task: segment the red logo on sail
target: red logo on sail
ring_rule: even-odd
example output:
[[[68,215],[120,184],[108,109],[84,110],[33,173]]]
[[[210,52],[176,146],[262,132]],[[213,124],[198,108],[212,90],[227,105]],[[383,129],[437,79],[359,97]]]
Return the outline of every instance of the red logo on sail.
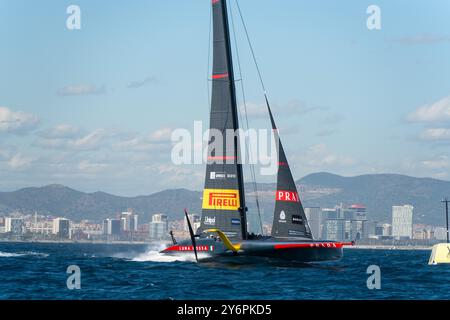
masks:
[[[276,191],[276,201],[282,201],[295,202],[299,202],[299,196],[297,192],[291,191],[287,191],[280,190]]]

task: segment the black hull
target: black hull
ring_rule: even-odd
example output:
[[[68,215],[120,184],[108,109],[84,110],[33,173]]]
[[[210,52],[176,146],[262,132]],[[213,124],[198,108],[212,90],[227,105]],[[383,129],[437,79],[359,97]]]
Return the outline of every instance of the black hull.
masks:
[[[311,262],[334,261],[343,258],[343,246],[348,244],[326,241],[316,241],[300,240],[301,241],[277,239],[269,237],[264,239],[248,240],[240,242],[240,250],[236,252],[228,249],[220,240],[212,238],[201,238],[197,239],[197,250],[201,261],[221,260],[222,259],[229,261],[245,261],[246,259],[255,261],[258,259],[272,259],[287,261],[304,263]],[[171,255],[185,255],[190,252],[194,255],[192,243],[188,239],[176,245],[169,247],[160,253]]]

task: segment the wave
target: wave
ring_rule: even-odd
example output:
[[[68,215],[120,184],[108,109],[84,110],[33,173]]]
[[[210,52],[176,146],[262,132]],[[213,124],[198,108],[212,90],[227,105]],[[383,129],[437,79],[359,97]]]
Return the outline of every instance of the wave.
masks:
[[[23,252],[17,252],[13,253],[9,252],[4,252],[0,251],[0,258],[3,257],[3,258],[14,257],[33,256],[44,257],[44,258],[49,256],[49,254],[36,252],[31,251]]]
[[[137,256],[132,259],[132,261],[141,262],[162,262],[166,263],[175,262],[195,262],[195,257],[192,253],[188,253],[175,256],[171,256],[166,254],[163,254],[158,251],[154,251],[152,250],[147,252],[146,252]]]

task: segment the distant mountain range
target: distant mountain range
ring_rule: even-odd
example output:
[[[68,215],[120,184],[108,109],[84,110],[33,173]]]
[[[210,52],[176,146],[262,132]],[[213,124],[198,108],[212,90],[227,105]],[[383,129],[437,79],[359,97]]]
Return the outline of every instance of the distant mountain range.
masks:
[[[299,191],[305,206],[332,207],[339,203],[348,204],[360,203],[367,206],[369,219],[381,221],[391,221],[391,207],[395,205],[410,204],[414,206],[414,223],[424,223],[443,226],[445,219],[441,200],[444,195],[450,196],[450,182],[428,178],[417,178],[394,174],[382,174],[364,175],[353,177],[345,177],[328,173],[313,173],[297,181]],[[102,192],[85,193],[60,185],[50,185],[42,187],[21,189],[13,192],[0,192],[0,215],[18,211],[25,213],[34,213],[61,216],[74,220],[89,219],[99,221],[130,208],[141,215],[141,221],[148,222],[152,213],[167,213],[172,220],[182,218],[183,209],[187,208],[190,212],[200,212],[201,192],[182,189],[171,189],[145,196],[131,197],[121,197]],[[269,223],[272,219],[273,209],[273,196],[275,188],[275,184],[258,184],[258,191],[264,221]],[[252,188],[249,184],[246,189],[248,193],[248,204],[250,213],[255,211],[254,193],[251,192]]]

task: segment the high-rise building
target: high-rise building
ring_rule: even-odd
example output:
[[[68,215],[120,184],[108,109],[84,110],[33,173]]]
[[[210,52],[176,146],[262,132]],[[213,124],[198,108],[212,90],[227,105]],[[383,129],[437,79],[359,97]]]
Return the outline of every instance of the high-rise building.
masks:
[[[413,235],[413,223],[412,225],[413,217],[413,206],[409,205],[405,205],[401,206],[392,206],[392,236],[396,239],[411,239]]]
[[[328,240],[343,241],[351,241],[358,240],[369,237],[369,229],[367,223],[367,210],[365,206],[360,204],[354,204],[348,207],[344,206],[342,203],[333,209],[325,208],[321,210],[322,229],[321,233],[323,238]]]
[[[434,230],[434,238],[437,240],[446,240],[446,228],[442,227],[435,227]]]
[[[336,208],[330,209],[332,208],[324,208],[320,211],[322,211],[322,218],[323,220],[334,219],[338,219],[339,217],[339,213],[337,209]]]
[[[57,236],[58,238],[69,239],[70,237],[70,220],[63,218],[57,218],[53,220],[53,234]]]
[[[122,231],[127,231],[125,232],[133,231],[133,232],[138,230],[138,215],[133,213],[133,212],[130,208],[129,210],[121,213],[120,216],[120,227]]]
[[[103,222],[103,234],[106,235],[111,235],[116,236],[120,235],[121,229],[121,220],[119,219],[105,219]]]
[[[341,219],[328,219],[324,221],[323,230],[323,239],[327,240],[340,241],[344,240],[345,238],[345,220]]]
[[[352,212],[352,220],[366,221],[367,219],[367,209],[364,205],[360,204],[353,204],[346,210]]]
[[[129,211],[123,212],[122,212],[120,216],[121,226],[121,230],[126,232],[133,231],[133,232],[138,230],[138,215],[133,213],[130,209]]]
[[[388,237],[392,235],[392,228],[391,224],[383,223],[377,223],[375,229],[375,235],[379,237]]]
[[[10,233],[14,235],[21,235],[23,234],[24,224],[24,220],[21,218],[6,217],[5,220],[5,233]]]
[[[305,207],[304,209],[306,217],[310,227],[314,239],[320,239],[322,234],[322,213],[321,208],[317,207]]]
[[[150,239],[153,240],[162,240],[167,239],[169,234],[168,229],[168,219],[167,215],[161,214],[155,214],[152,216],[152,220],[149,225],[149,231]]]

